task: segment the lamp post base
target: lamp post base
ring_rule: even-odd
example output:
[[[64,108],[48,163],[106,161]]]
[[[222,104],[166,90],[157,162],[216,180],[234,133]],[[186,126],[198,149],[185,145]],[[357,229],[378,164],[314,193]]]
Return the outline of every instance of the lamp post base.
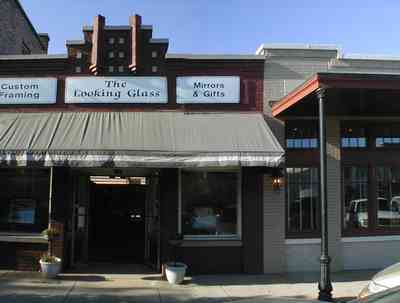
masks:
[[[330,276],[330,262],[331,260],[329,256],[323,255],[320,257],[321,272],[319,284],[318,286],[319,290],[318,300],[323,301],[331,302],[333,301],[332,296],[332,286]]]

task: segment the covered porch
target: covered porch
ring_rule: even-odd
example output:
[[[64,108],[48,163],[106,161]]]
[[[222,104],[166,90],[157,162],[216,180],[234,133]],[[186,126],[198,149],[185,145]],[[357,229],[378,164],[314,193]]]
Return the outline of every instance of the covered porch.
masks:
[[[286,167],[316,167],[319,171],[319,198],[318,205],[321,223],[314,233],[322,241],[313,246],[320,248],[320,252],[315,251],[315,258],[320,253],[320,278],[319,285],[321,298],[329,299],[331,295],[330,270],[381,268],[398,261],[398,257],[394,252],[400,245],[400,236],[399,213],[397,203],[397,168],[400,164],[398,160],[398,128],[400,108],[398,100],[400,96],[400,74],[341,73],[327,72],[317,74],[294,90],[273,106],[272,112],[275,117],[285,121],[286,129]],[[306,128],[315,130],[308,133],[308,139],[300,133]],[[293,238],[304,238],[304,234],[291,233]],[[379,248],[382,254],[377,255],[374,246]]]

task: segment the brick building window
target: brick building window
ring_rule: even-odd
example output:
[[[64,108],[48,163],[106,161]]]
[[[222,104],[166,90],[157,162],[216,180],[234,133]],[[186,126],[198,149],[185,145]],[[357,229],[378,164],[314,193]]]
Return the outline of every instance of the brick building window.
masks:
[[[77,51],[76,53],[76,57],[77,59],[81,59],[82,57],[82,52],[81,51]]]
[[[110,58],[114,58],[115,56],[113,51],[112,51],[108,53],[108,57]]]
[[[319,235],[320,229],[320,209],[318,168],[314,167],[294,167],[286,169],[286,175],[287,185],[286,194],[287,234],[289,236],[304,236],[308,235],[315,236]]]
[[[47,227],[48,219],[49,180],[49,171],[40,169],[22,169],[5,169],[0,172],[0,184],[2,189],[0,192],[0,231],[15,231],[40,232]]]
[[[112,45],[115,43],[115,38],[114,37],[110,37],[108,40],[108,42],[111,46]]]
[[[120,44],[124,44],[125,42],[125,38],[123,37],[119,37],[118,42]]]
[[[31,54],[31,51],[27,44],[23,41],[22,44],[21,49],[21,53],[25,55]]]
[[[152,71],[153,73],[157,73],[158,71],[158,67],[156,66],[152,66]]]
[[[119,58],[124,58],[125,57],[125,53],[122,51],[121,50],[118,54]]]
[[[122,73],[123,71],[124,73],[124,66],[119,66],[118,68],[118,72]]]
[[[179,226],[182,233],[186,238],[240,238],[240,219],[241,215],[240,211],[241,207],[240,188],[240,172],[218,172],[186,170],[180,171],[180,182],[179,186],[180,198],[180,222]]]
[[[82,71],[82,70],[81,66],[76,66],[75,69],[75,73],[81,73]]]
[[[114,72],[114,66],[110,66],[109,65],[108,70],[110,73]]]

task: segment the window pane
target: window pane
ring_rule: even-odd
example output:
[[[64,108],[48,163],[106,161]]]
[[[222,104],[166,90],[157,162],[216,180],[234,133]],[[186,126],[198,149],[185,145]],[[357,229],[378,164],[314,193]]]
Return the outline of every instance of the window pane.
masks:
[[[49,178],[48,170],[35,169],[2,169],[0,172],[0,203],[0,230],[7,231],[21,231],[40,232],[46,228],[48,223],[48,212]]]
[[[344,170],[343,191],[344,201],[344,228],[353,230],[356,229],[363,229],[368,227],[368,167],[345,167]]]
[[[237,204],[238,198],[237,193],[238,181],[238,177],[237,173],[209,172],[182,171],[182,230],[184,235],[233,235],[237,234]]]
[[[379,227],[393,228],[393,227],[397,228],[400,227],[400,214],[399,210],[400,204],[400,169],[397,168],[379,167],[376,172],[377,184],[377,200],[378,204],[377,209],[377,223]]]
[[[316,121],[300,121],[302,122],[294,121],[289,121],[286,126],[286,136],[287,148],[298,149],[309,149],[317,147],[318,137],[318,127]]]
[[[320,227],[319,188],[318,185],[317,168],[287,168],[287,224],[289,232],[304,232],[319,231]]]
[[[349,126],[344,125],[341,129],[341,136],[342,148],[363,148],[367,147],[367,137],[366,132],[367,134],[365,127],[359,126]]]

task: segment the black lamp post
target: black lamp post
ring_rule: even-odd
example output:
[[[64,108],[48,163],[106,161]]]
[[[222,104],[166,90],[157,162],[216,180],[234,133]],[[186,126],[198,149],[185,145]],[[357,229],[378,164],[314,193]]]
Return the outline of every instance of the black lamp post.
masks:
[[[332,286],[330,276],[330,262],[331,260],[328,253],[328,240],[327,207],[327,173],[326,169],[327,165],[326,142],[326,121],[324,105],[326,100],[325,97],[326,90],[320,87],[317,91],[319,110],[319,136],[320,158],[320,188],[321,210],[321,245],[320,268],[319,293],[318,300],[332,302]]]

